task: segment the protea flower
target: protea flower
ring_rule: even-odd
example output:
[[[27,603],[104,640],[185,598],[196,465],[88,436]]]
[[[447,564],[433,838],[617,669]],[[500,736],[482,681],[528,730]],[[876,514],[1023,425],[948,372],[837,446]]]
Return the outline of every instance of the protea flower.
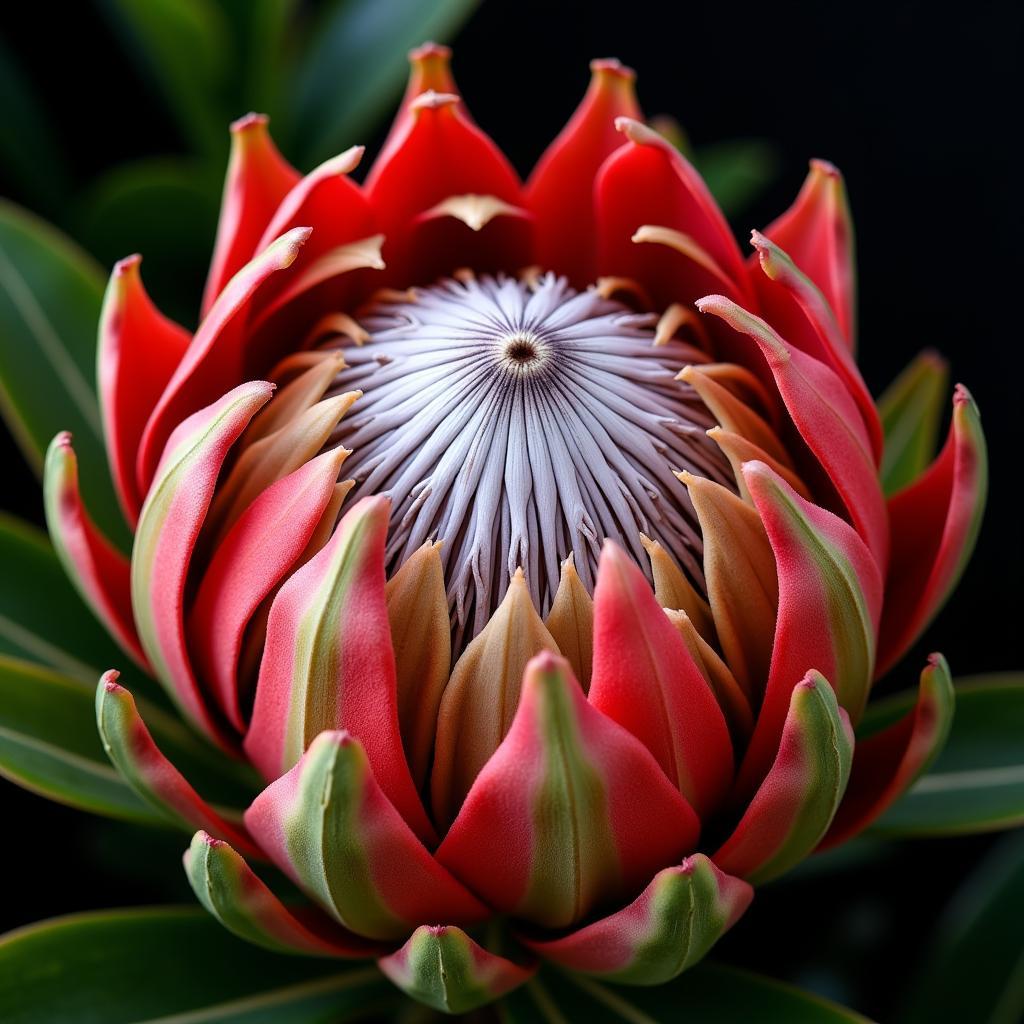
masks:
[[[158,750],[114,671],[98,687],[98,725],[111,758],[134,788],[197,831],[184,863],[198,897],[231,931],[274,950],[373,959],[409,994],[446,1011],[469,1010],[518,986],[543,962],[625,983],[662,983],[699,959],[749,906],[754,886],[867,826],[921,772],[947,732],[953,696],[942,657],[929,659],[914,711],[865,741],[853,739],[874,679],[900,659],[950,593],[975,541],[985,493],[985,448],[973,400],[957,386],[949,437],[933,464],[913,479],[891,458],[877,409],[854,363],[855,308],[852,228],[840,172],[817,160],[791,209],[753,239],[746,261],[708,191],[689,163],[641,120],[628,68],[596,60],[587,96],[524,186],[456,93],[444,48],[429,45],[412,54],[412,78],[392,132],[361,186],[350,178],[363,153],[355,147],[302,177],[278,154],[259,115],[238,120],[201,322],[194,336],[162,316],[145,295],[136,256],[114,268],[100,325],[99,377],[109,464],[135,540],[130,563],[97,532],[80,500],[70,437],[54,440],[46,469],[47,517],[58,551],[81,591],[130,656],[154,674],[197,730],[266,779],[241,823],[211,808]],[[275,894],[243,857],[277,865],[309,899],[302,907]],[[922,429],[911,399],[895,411],[899,431]]]

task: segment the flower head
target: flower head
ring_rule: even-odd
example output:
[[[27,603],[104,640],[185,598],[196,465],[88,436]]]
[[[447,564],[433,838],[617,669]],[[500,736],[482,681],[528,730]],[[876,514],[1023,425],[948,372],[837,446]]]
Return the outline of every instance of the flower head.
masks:
[[[542,960],[627,983],[663,982],[696,961],[747,908],[755,885],[866,826],[907,787],[940,745],[950,716],[949,675],[940,656],[930,659],[911,715],[861,743],[853,735],[875,679],[907,650],[951,591],[975,541],[985,493],[985,448],[973,400],[957,386],[948,441],[932,465],[887,494],[894,478],[878,411],[856,367],[853,235],[840,172],[817,160],[793,206],[753,241],[746,261],[704,184],[686,160],[642,121],[628,68],[598,60],[584,101],[525,184],[464,108],[441,46],[412,53],[413,77],[391,134],[360,186],[349,177],[364,155],[355,147],[301,177],[276,151],[260,115],[238,120],[201,323],[194,335],[163,317],[144,294],[137,256],[115,267],[102,316],[99,373],[109,463],[135,537],[130,564],[96,530],[81,503],[70,437],[56,438],[46,464],[47,515],[56,546],[82,592],[131,657],[154,673],[193,725],[266,779],[240,824],[208,806],[154,745],[129,695],[108,672],[96,697],[101,736],[130,784],[197,832],[185,864],[200,900],[232,930],[274,950],[372,958],[405,991],[443,1010],[468,1010],[523,983]],[[283,903],[242,858],[270,859],[310,898],[301,911]],[[500,919],[508,935],[499,948],[482,925]]]

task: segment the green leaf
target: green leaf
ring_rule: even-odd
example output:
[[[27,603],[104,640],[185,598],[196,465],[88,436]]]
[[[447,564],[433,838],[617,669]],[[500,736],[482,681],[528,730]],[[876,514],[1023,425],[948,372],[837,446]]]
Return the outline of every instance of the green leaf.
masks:
[[[153,80],[176,117],[186,138],[199,153],[220,157],[228,151],[227,124],[234,115],[225,110],[222,101],[222,89],[232,71],[235,55],[230,34],[219,6],[211,0],[104,0],[104,5],[131,55],[143,73]]]
[[[779,151],[768,141],[756,139],[738,139],[700,146],[695,155],[695,164],[718,202],[728,217],[734,217],[741,213],[774,183],[780,167]]]
[[[227,84],[233,117],[252,110],[268,114],[273,121],[280,112],[283,73],[287,59],[294,48],[294,33],[289,25],[299,0],[219,0],[220,6],[229,24],[232,35],[238,40],[240,67]]]
[[[0,653],[32,661],[59,671],[92,689],[103,671],[110,668],[124,668],[125,679],[135,685],[144,678],[139,670],[127,668],[129,660],[94,617],[68,579],[46,535],[38,529],[11,516],[0,513],[0,608]],[[141,686],[150,695],[162,692],[157,685]]]
[[[508,997],[499,1007],[505,1024],[545,1021],[554,1024],[583,1021],[589,1024],[676,1024],[682,1020],[711,1024],[778,1024],[848,1024],[866,1021],[862,1016],[797,988],[737,968],[708,963],[697,966],[667,985],[629,988],[602,984],[580,976],[544,973]]]
[[[0,655],[0,773],[17,784],[56,801],[97,814],[152,824],[169,825],[168,818],[140,799],[116,771],[107,758],[95,726],[94,688],[44,668]],[[141,710],[158,745],[207,798],[245,806],[258,787],[248,771],[207,746],[170,713],[144,703]]]
[[[1024,832],[1006,837],[978,867],[957,892],[939,922],[923,968],[899,1018],[903,1024],[958,1024],[967,1020],[975,1024],[1015,1024],[1024,1018],[1024,936],[1021,929],[1021,909],[1024,905]]]
[[[358,1019],[394,1006],[396,994],[373,965],[338,966],[337,962],[275,955],[237,940],[199,908],[164,907],[87,913],[47,921],[7,934],[0,942],[0,1019],[7,1024],[123,1024],[202,1024],[323,1024]]]
[[[912,482],[927,466],[935,454],[942,411],[947,400],[948,366],[941,356],[931,351],[924,351],[917,356],[888,387],[877,402],[885,439],[881,470],[882,489],[889,496]]]
[[[214,173],[195,160],[156,158],[116,166],[99,179],[83,199],[77,219],[77,235],[106,264],[138,251],[145,259],[143,270],[147,290],[164,313],[186,324],[194,323],[215,233],[224,169],[218,165]]]
[[[154,824],[164,823],[162,817],[143,803],[119,776],[106,757],[94,726],[88,721],[89,701],[82,685],[44,669],[11,659],[0,658],[0,774],[17,784],[52,800],[94,813]]]
[[[96,334],[105,278],[96,264],[55,229],[13,205],[0,200],[0,409],[34,469],[41,471],[44,453],[52,437],[61,430],[71,430],[80,462],[83,497],[98,526],[113,540],[126,545],[128,533],[113,490],[103,444],[100,414],[95,388]]]
[[[1024,674],[1010,673],[958,681],[955,716],[947,743],[929,771],[871,829],[877,834],[907,836],[953,835],[1006,829],[1024,823],[1024,680]],[[913,695],[900,695],[871,710],[862,725],[865,732],[872,732],[894,719],[913,702]]]
[[[4,113],[0,121],[0,156],[5,172],[31,202],[52,212],[61,208],[68,194],[67,167],[50,122],[37,97],[35,91],[11,49],[0,38],[0,108]]]
[[[376,0],[332,0],[314,22],[305,53],[299,55],[294,73],[295,87],[290,124],[300,159],[316,164],[364,138],[380,118],[393,108],[408,71],[407,51],[428,39],[442,40],[451,35],[475,7],[478,0],[393,0],[389,4]]]

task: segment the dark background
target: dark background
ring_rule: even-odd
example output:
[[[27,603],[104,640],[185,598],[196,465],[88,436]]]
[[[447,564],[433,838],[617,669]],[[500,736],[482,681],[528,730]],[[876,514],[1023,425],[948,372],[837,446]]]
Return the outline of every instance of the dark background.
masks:
[[[770,221],[797,194],[809,157],[826,157],[844,170],[856,222],[860,280],[860,361],[875,394],[924,346],[940,349],[978,401],[990,447],[992,474],[989,508],[977,553],[955,597],[892,683],[910,686],[927,649],[941,648],[958,675],[1020,667],[1021,527],[1016,502],[1022,380],[1019,245],[1021,215],[1019,55],[1022,41],[1020,4],[971,2],[952,9],[926,2],[796,4],[682,3],[560,4],[530,0],[486,0],[454,41],[456,77],[474,115],[525,172],[566,119],[587,83],[587,61],[594,56],[616,56],[639,70],[639,96],[647,114],[669,113],[681,121],[695,145],[755,135],[778,143],[779,167],[771,184],[734,224],[741,237]],[[960,876],[986,851],[985,838],[902,844],[880,850],[856,875],[788,882],[758,894],[760,907],[720,947],[722,955],[822,989],[886,1020],[920,941]],[[58,115],[74,177],[84,179],[116,161],[182,147],[159,102],[140,82],[121,45],[90,6],[36,2],[2,27],[5,40],[22,55]],[[154,835],[141,847],[133,832],[114,826],[94,827],[83,815],[46,804],[1,783],[6,833],[32,836],[29,842],[7,840],[5,857],[12,858],[0,918],[3,928],[71,910],[187,895],[174,865],[182,840]],[[41,521],[38,485],[5,434],[2,507]],[[146,252],[147,267],[159,267],[160,252]]]

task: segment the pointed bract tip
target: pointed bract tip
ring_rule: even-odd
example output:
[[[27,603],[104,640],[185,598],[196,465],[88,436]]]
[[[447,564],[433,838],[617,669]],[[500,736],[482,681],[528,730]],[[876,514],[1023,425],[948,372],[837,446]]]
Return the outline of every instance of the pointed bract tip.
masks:
[[[948,360],[937,350],[931,347],[927,347],[919,353],[918,360],[922,363],[928,364],[932,369],[945,371],[948,367]]]
[[[124,692],[118,681],[120,674],[118,670],[112,669],[104,672],[101,677],[101,682],[104,688],[105,692],[112,693]]]
[[[279,263],[281,270],[290,267],[297,257],[302,247],[312,234],[314,228],[307,226],[301,226],[290,230],[270,244],[269,250],[280,249]]]
[[[741,470],[746,478],[751,477],[772,482],[776,480],[777,476],[764,461],[753,459],[741,462]]]
[[[711,294],[695,300],[694,304],[698,311],[702,313],[724,308],[732,304],[728,298],[720,294]]]
[[[797,688],[812,691],[816,689],[820,675],[814,670],[809,670],[797,685]]]
[[[967,387],[961,383],[955,383],[953,393],[953,402],[954,408],[966,405],[975,405],[973,397]]]
[[[386,519],[390,517],[391,501],[389,496],[382,494],[364,496],[350,508],[345,518],[361,515],[380,517]]]
[[[834,179],[842,180],[842,175],[838,167],[829,161],[818,158],[814,158],[809,161],[809,166],[812,173],[816,173]]]
[[[198,830],[193,837],[193,843],[201,843],[212,849],[216,849],[228,845],[225,841],[218,839],[214,837],[204,830]]]
[[[325,162],[319,170],[339,176],[348,174],[358,166],[367,148],[363,145],[355,145]]]
[[[929,668],[936,669],[941,668],[945,668],[947,663],[945,657],[939,652],[933,652],[928,655],[926,659]]]
[[[613,560],[627,557],[624,551],[616,541],[606,536],[603,541],[599,562],[602,563],[608,560]]]
[[[621,63],[617,58],[597,58],[590,61],[589,69],[594,76],[609,77],[628,82],[635,81],[636,73],[634,69]]]
[[[59,432],[54,438],[52,444],[53,448],[58,448],[66,450],[73,450],[72,446],[73,434],[69,431],[65,430]]]
[[[230,124],[230,131],[234,134],[239,134],[255,128],[265,128],[269,123],[269,117],[265,114],[250,112],[245,115],[237,119]]]
[[[524,676],[529,676],[533,674],[549,674],[556,671],[563,670],[569,671],[567,661],[549,650],[543,650],[530,659],[526,666]]]
[[[137,270],[142,261],[142,255],[138,253],[134,253],[116,262],[113,268],[112,275],[116,278],[120,278],[132,272]]]
[[[358,744],[358,739],[345,729],[336,729],[334,730],[325,730],[319,733],[309,745],[306,752],[308,756],[314,746],[332,746],[342,750]]]
[[[449,60],[452,55],[451,47],[431,41],[426,41],[415,48],[409,51],[408,56],[410,63],[414,63],[434,58],[439,58],[445,60]]]
[[[415,112],[426,110],[434,110],[454,106],[460,102],[460,97],[453,93],[442,93],[432,90],[428,90],[417,97],[410,105],[409,109]]]

